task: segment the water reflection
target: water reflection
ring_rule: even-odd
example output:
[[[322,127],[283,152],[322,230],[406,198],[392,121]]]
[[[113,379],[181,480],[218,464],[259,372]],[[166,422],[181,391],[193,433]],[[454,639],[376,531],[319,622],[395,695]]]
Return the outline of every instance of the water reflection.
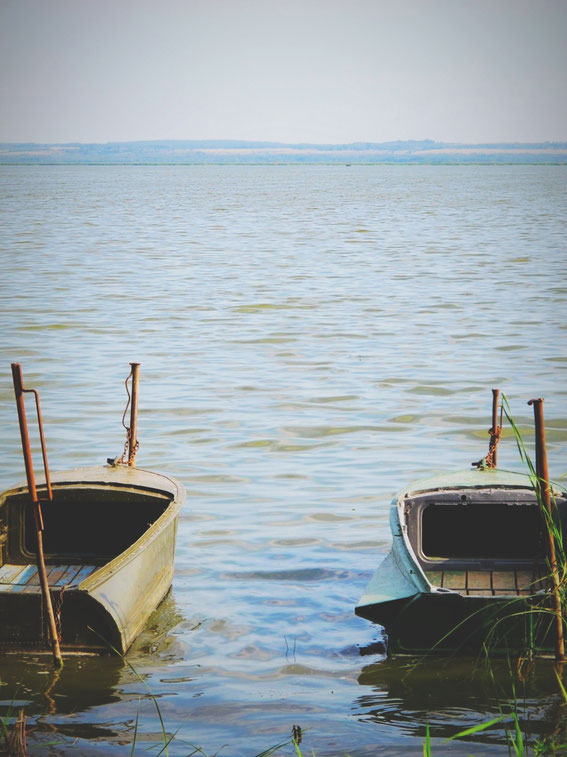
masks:
[[[24,656],[7,654],[2,658],[2,705],[5,712],[9,709],[12,696],[17,696],[18,706],[24,706],[28,715],[69,713],[86,708],[110,704],[119,700],[120,696],[118,689],[124,665],[123,661],[115,656],[100,658],[91,656],[71,657],[66,658],[64,666],[60,671],[53,671],[50,654],[43,655]]]
[[[56,754],[65,754],[66,750],[79,749],[81,754],[90,754],[90,742],[99,742],[112,751],[112,744],[119,748],[132,742],[135,726],[135,711],[142,712],[148,708],[141,705],[144,700],[151,705],[162,696],[159,691],[155,693],[147,682],[154,669],[159,669],[163,682],[178,683],[192,679],[167,677],[167,666],[174,666],[186,655],[186,648],[178,643],[172,631],[185,622],[170,592],[152,616],[126,658],[113,654],[93,656],[89,655],[64,656],[64,667],[59,670],[53,670],[50,653],[35,655],[5,654],[2,659],[0,698],[0,716],[13,718],[22,708],[31,725],[28,729],[28,744],[34,749],[50,746]],[[159,742],[163,740],[163,733],[144,733],[139,735],[142,742]],[[124,720],[116,720],[112,713],[118,711],[124,712]],[[148,669],[147,662],[149,655],[152,662],[152,669]],[[147,665],[138,667],[138,661]],[[106,753],[101,745],[100,754]]]
[[[553,664],[550,660],[538,660],[526,677],[519,677],[513,661],[447,657],[406,658],[397,657],[362,668],[358,683],[367,690],[356,699],[355,716],[364,722],[373,723],[382,730],[387,729],[424,739],[428,724],[433,739],[447,739],[464,730],[504,715],[506,719],[486,730],[460,741],[489,745],[507,745],[506,729],[514,729],[512,714],[516,713],[521,728],[531,741],[561,735],[567,728],[567,710],[560,696]]]
[[[151,654],[153,660],[169,664],[174,663],[177,659],[181,659],[184,651],[176,648],[177,635],[172,632],[182,627],[185,620],[180,608],[176,603],[174,594],[171,589],[163,601],[150,617],[146,626],[137,638],[129,651],[127,658],[129,663],[135,667],[135,660]]]

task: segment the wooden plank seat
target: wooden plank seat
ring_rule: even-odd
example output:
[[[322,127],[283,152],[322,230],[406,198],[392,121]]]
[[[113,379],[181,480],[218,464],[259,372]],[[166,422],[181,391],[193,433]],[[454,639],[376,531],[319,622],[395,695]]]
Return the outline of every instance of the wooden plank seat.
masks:
[[[33,593],[40,593],[41,589],[37,565],[25,565],[5,564],[0,567],[0,592]],[[74,588],[97,569],[97,566],[89,565],[47,565],[46,568],[48,581],[50,588],[59,589],[67,589]]]
[[[530,570],[450,570],[442,571],[438,570],[425,572],[427,578],[433,586],[448,589],[469,596],[528,596],[547,589],[547,577],[544,569]]]

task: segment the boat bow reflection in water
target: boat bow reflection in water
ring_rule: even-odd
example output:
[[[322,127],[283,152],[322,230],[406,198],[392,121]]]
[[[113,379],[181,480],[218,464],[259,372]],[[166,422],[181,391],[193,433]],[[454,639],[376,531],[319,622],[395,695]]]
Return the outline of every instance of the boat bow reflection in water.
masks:
[[[493,745],[495,754],[502,754],[502,747],[508,743],[506,731],[514,728],[513,715],[517,716],[520,727],[530,740],[553,738],[557,744],[567,742],[567,715],[558,690],[552,661],[540,660],[525,679],[519,680],[509,668],[508,661],[500,659],[490,661],[454,656],[441,659],[437,656],[422,658],[397,657],[364,667],[357,681],[365,690],[354,702],[354,714],[360,721],[374,723],[386,737],[388,732],[425,739],[427,725],[433,739],[449,739],[464,730],[503,716],[503,720],[485,730],[445,746],[442,752],[462,755],[473,749],[463,746],[468,741],[484,746],[482,750],[473,754],[491,754],[486,749]]]
[[[94,740],[106,745],[100,753],[121,754],[125,743],[131,742],[135,716],[131,703],[143,699],[152,699],[153,695],[146,683],[151,671],[138,669],[137,658],[151,655],[154,667],[159,667],[162,674],[167,668],[173,668],[184,657],[185,649],[176,650],[174,636],[171,632],[184,620],[170,592],[151,616],[130,650],[127,660],[118,655],[82,655],[66,656],[64,665],[61,669],[47,670],[44,655],[5,655],[2,660],[2,690],[6,693],[0,696],[0,717],[11,717],[22,708],[28,721],[27,743],[32,751],[46,748],[51,743],[55,754],[63,754],[66,746],[86,755]],[[146,705],[143,716],[147,720],[151,712]],[[110,713],[121,713],[118,719]]]

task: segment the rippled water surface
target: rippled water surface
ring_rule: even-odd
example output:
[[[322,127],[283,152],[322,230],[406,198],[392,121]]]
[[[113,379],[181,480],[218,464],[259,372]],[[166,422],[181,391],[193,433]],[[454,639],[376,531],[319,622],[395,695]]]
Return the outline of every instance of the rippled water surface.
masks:
[[[29,717],[29,748],[40,754],[129,755],[137,721],[136,754],[156,754],[164,747],[153,695],[172,740],[169,755],[187,755],[198,745],[205,754],[249,757],[290,738],[292,725],[302,726],[304,752],[318,756],[421,754],[427,722],[440,754],[508,754],[503,725],[477,735],[465,746],[442,739],[497,715],[511,693],[508,672],[496,665],[495,682],[470,660],[416,661],[385,658],[381,629],[353,615],[357,599],[390,543],[388,504],[395,491],[415,478],[441,469],[465,467],[486,454],[492,386],[502,388],[531,444],[531,397],[544,395],[551,473],[564,474],[567,434],[565,366],[567,166],[316,166],[106,167],[1,167],[2,326],[0,378],[2,489],[24,478],[9,363],[21,361],[26,383],[40,390],[52,470],[104,462],[122,452],[126,378],[131,360],[141,362],[138,466],[174,474],[189,493],[180,519],[173,590],[127,657],[131,667],[114,657],[69,661],[57,681],[42,658],[1,658],[0,714],[6,714],[14,696]],[[522,724],[532,741],[564,726],[551,668],[542,663],[520,692]],[[522,469],[509,433],[499,448],[501,467]],[[279,753],[295,754],[290,744]]]

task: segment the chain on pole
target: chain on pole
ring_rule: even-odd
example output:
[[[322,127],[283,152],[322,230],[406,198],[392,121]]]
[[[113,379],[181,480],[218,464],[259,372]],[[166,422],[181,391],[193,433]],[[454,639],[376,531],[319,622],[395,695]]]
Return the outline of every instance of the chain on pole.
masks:
[[[125,386],[128,397],[122,420],[122,424],[126,432],[126,438],[123,452],[121,457],[116,460],[114,464],[119,465],[127,465],[131,467],[135,467],[135,457],[139,446],[139,442],[137,438],[137,411],[139,379],[139,363],[130,363],[131,367],[131,371],[125,381]],[[130,407],[130,425],[126,425],[126,417]],[[132,391],[131,393],[128,385],[131,378],[132,380]]]
[[[500,389],[492,389],[493,398],[492,413],[492,426],[489,430],[490,439],[489,442],[489,449],[487,455],[479,461],[472,463],[472,466],[483,469],[492,469],[497,467],[497,447],[502,435],[502,406],[500,409],[500,419],[498,423],[498,409]]]

